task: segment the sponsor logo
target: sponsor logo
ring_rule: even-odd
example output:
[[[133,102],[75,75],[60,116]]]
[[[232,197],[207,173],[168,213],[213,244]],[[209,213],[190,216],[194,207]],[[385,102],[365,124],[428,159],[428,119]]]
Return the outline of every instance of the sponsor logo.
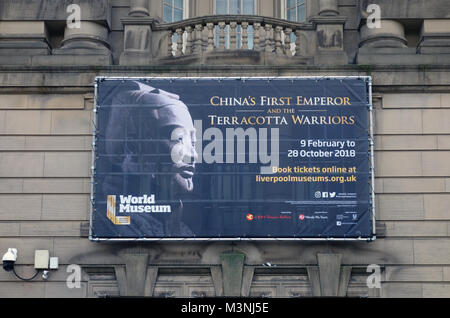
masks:
[[[120,202],[118,205],[116,195],[107,195],[107,217],[113,224],[118,225],[130,225],[130,216],[120,216],[116,213],[171,213],[171,205],[155,205],[155,195],[144,195],[139,197],[130,195],[120,195]]]
[[[287,215],[282,213],[281,215],[255,215],[250,213],[246,215],[246,219],[249,221],[253,221],[272,220],[291,220],[292,218],[292,216],[291,215]]]

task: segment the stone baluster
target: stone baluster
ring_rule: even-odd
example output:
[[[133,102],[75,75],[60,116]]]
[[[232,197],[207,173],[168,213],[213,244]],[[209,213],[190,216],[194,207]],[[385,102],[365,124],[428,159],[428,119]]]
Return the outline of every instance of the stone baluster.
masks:
[[[194,53],[199,55],[202,53],[203,49],[203,37],[202,33],[203,31],[203,25],[201,24],[196,24],[195,27],[195,42]]]
[[[266,31],[265,38],[265,51],[267,52],[271,52],[273,51],[272,47],[271,38],[272,25],[268,24],[266,24],[265,27],[265,33]]]
[[[280,26],[276,26],[275,29],[275,52],[280,55],[284,53],[282,46],[281,39],[281,33],[283,30],[284,29]]]
[[[284,45],[285,53],[288,57],[292,57],[293,55],[293,53],[291,49],[291,41],[290,37],[292,32],[292,29],[290,28],[286,28],[284,31],[285,36],[284,43],[285,41]]]
[[[208,43],[206,51],[209,52],[215,51],[214,50],[214,23],[207,23],[208,35]]]
[[[242,33],[242,49],[244,50],[248,50],[248,29],[247,31],[249,24],[248,22],[243,22],[241,23]]]
[[[237,49],[237,33],[236,35],[237,22],[230,22],[230,49]]]
[[[192,54],[192,32],[193,30],[191,26],[187,26],[185,29],[187,34],[186,40],[186,44],[185,55],[189,55]]]
[[[254,50],[257,51],[261,51],[260,42],[260,30],[261,24],[259,23],[255,23],[253,24],[254,32]]]
[[[177,47],[175,55],[177,57],[182,56],[183,54],[182,49],[183,51],[183,34],[184,32],[182,28],[178,28],[176,29],[177,37]]]
[[[219,50],[225,50],[225,31],[226,23],[224,22],[220,22],[218,23],[219,29]]]
[[[167,46],[167,53],[169,57],[173,56],[173,40],[172,40],[174,32],[171,29],[168,33]]]
[[[301,43],[301,30],[296,30],[295,33],[296,37],[295,48],[295,55],[300,55]]]
[[[275,43],[275,30],[274,26],[271,30],[270,35],[270,39],[272,53],[273,51],[274,53],[276,48]]]

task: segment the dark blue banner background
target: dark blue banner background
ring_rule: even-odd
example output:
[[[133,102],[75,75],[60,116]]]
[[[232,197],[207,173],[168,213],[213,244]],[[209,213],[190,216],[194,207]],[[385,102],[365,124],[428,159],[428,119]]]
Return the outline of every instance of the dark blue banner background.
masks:
[[[147,79],[134,80],[98,79],[93,215],[93,239],[102,238],[366,238],[372,237],[371,189],[367,82],[365,78],[279,79]],[[185,104],[193,122],[201,120],[202,131],[195,134],[201,137],[206,130],[214,126],[224,134],[223,149],[226,152],[226,129],[268,128],[268,151],[270,155],[271,128],[277,128],[279,133],[279,167],[319,168],[321,173],[287,173],[261,174],[262,162],[248,163],[248,152],[244,163],[233,163],[214,163],[196,162],[189,191],[177,190],[169,151],[171,133],[177,122],[190,121],[177,103]],[[155,195],[156,202],[147,205],[170,206],[170,212],[119,212],[120,195],[138,197]],[[352,105],[297,105],[297,96],[330,98],[347,97]],[[257,105],[213,106],[210,99],[215,96],[225,98],[255,98]],[[276,124],[274,120],[256,125],[242,125],[242,118],[252,116],[276,116],[285,118],[285,124]],[[289,181],[275,182],[260,181],[264,177],[322,177],[321,181]],[[276,97],[293,97],[289,105],[260,105],[261,96]],[[122,225],[107,213],[108,196],[115,196],[115,217],[125,217]],[[344,149],[324,146],[309,147],[309,141],[313,142],[345,142]],[[238,117],[239,124],[220,124],[216,117],[213,126],[210,115],[226,118]],[[307,157],[303,155],[309,151],[333,153],[332,157]],[[333,167],[350,169],[357,168],[352,172],[322,172]],[[212,140],[200,140],[196,149],[204,150]],[[292,116],[309,120],[295,125]],[[165,107],[173,99],[176,105]],[[180,109],[179,118],[172,114]],[[179,95],[178,100],[170,94]]]

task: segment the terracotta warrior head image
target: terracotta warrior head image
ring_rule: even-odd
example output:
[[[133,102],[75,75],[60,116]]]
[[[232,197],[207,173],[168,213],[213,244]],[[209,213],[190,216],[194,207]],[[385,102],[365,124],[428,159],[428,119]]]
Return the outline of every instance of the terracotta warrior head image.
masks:
[[[183,210],[182,196],[193,191],[194,187],[193,180],[197,155],[195,151],[195,131],[192,118],[186,105],[180,100],[179,96],[150,86],[140,81],[116,81],[112,83],[110,91],[104,90],[102,103],[103,107],[97,116],[102,116],[102,122],[107,123],[100,130],[104,133],[102,145],[103,158],[98,159],[110,167],[103,179],[102,191],[107,195],[113,194],[136,195],[154,195],[157,204],[169,204],[172,210],[170,214],[165,215],[156,213],[137,216],[132,216],[136,221],[136,217],[145,217],[145,220],[137,222],[128,229],[132,231],[134,226],[139,226],[139,232],[147,233],[151,236],[163,235],[169,233],[176,235],[190,235],[189,229],[181,222]]]
[[[117,154],[123,154],[120,158],[114,158],[115,163],[122,172],[132,175],[146,176],[149,178],[140,178],[140,192],[152,192],[159,191],[159,199],[176,199],[177,195],[193,191],[193,179],[195,168],[195,160],[197,156],[195,149],[195,132],[193,121],[186,105],[180,100],[179,96],[150,86],[137,81],[125,83],[123,89],[112,98],[112,103],[118,106],[111,111],[106,133],[109,138],[105,143],[106,153]],[[148,184],[142,184],[144,179],[148,179]]]

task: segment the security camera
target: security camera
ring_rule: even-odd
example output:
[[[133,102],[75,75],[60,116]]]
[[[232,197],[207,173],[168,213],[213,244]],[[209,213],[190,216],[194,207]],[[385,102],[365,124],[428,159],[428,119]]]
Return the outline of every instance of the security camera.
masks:
[[[14,267],[14,265],[17,259],[17,249],[15,248],[8,248],[8,250],[3,256],[2,260],[3,264],[2,264],[5,271],[12,271]]]

